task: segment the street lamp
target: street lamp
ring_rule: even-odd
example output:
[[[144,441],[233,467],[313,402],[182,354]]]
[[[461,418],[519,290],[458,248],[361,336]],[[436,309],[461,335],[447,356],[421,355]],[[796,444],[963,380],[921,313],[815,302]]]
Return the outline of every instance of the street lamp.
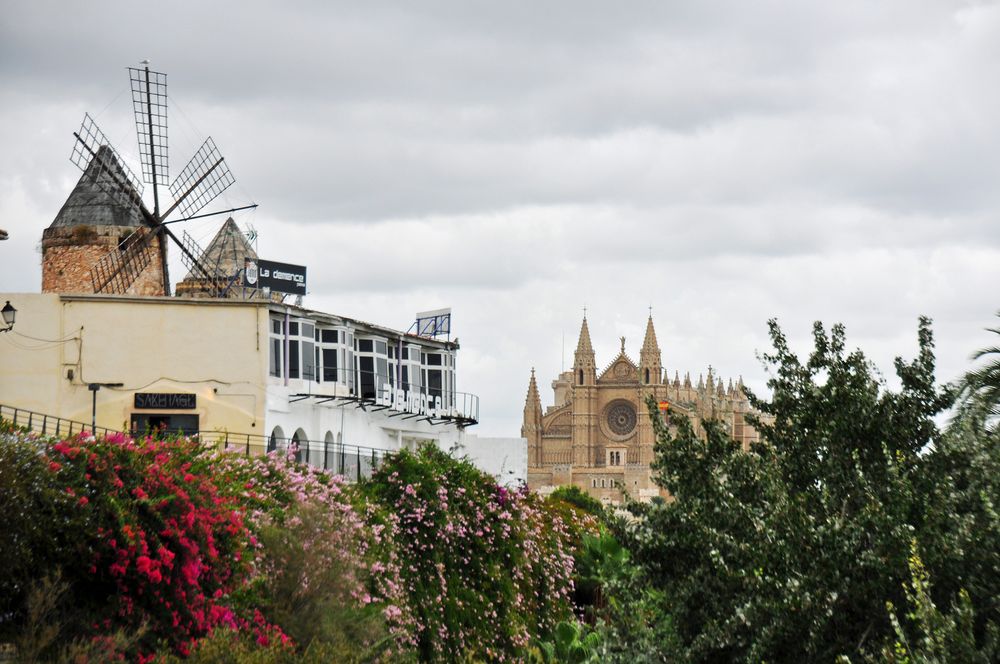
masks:
[[[123,383],[120,382],[116,383],[89,383],[88,388],[92,393],[92,435],[96,438],[96,400],[97,392],[103,387],[119,388],[123,387]]]
[[[12,306],[8,300],[5,305],[0,311],[2,315],[3,322],[7,327],[0,330],[0,332],[8,332],[13,328],[15,321],[17,310]]]

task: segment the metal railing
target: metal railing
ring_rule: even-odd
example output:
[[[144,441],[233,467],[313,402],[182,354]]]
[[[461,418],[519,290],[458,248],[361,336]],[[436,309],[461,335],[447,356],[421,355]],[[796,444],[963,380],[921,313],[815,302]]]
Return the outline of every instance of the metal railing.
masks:
[[[83,432],[91,432],[91,423],[86,423],[4,405],[0,404],[0,420],[5,420],[11,422],[15,425],[48,436],[69,436]],[[104,427],[96,427],[98,434],[105,435],[112,433],[121,433],[121,431]]]
[[[101,436],[113,434],[165,436],[183,434],[222,450],[249,456],[261,455],[274,451],[291,451],[297,461],[330,471],[354,481],[370,477],[373,471],[377,469],[386,455],[393,451],[329,441],[313,441],[305,439],[268,437],[260,434],[251,434],[220,431],[185,431],[155,430],[148,432],[126,431],[97,426],[97,434]],[[64,437],[91,432],[91,424],[0,404],[0,419],[45,436]]]
[[[424,403],[427,412],[432,409],[436,411],[437,416],[430,419],[440,422],[452,422],[460,426],[469,426],[479,423],[479,397],[474,394],[439,388],[408,381],[397,382],[395,374],[355,369],[324,367],[317,371],[314,366],[305,371],[289,380],[304,380],[311,391],[292,395],[296,399],[312,398],[325,401],[342,400],[356,401],[367,404],[376,404],[388,397],[392,403],[396,400],[397,383],[404,392],[403,402],[406,406],[398,411],[412,414],[421,408],[413,405]],[[389,388],[389,394],[384,393],[386,384]],[[270,377],[281,379],[272,373]],[[311,392],[316,385],[317,392]]]

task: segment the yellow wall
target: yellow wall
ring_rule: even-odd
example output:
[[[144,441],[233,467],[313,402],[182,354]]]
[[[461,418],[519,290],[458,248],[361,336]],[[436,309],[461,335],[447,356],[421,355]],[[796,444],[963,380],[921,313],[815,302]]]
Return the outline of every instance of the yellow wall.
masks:
[[[220,302],[174,298],[135,298],[112,296],[61,296],[54,294],[0,294],[0,302],[9,300],[18,311],[14,331],[0,334],[0,404],[90,423],[92,397],[87,382],[122,382],[123,388],[102,388],[97,395],[97,425],[114,429],[127,427],[133,409],[134,392],[176,392],[197,394],[197,410],[184,412],[200,415],[200,429],[263,434],[267,366],[267,333],[268,315],[266,305],[243,302]]]

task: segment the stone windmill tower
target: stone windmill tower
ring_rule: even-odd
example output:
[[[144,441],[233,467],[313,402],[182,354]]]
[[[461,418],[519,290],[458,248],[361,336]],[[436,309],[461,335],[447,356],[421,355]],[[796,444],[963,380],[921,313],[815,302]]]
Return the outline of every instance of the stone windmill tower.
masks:
[[[135,238],[144,235],[148,213],[123,164],[110,146],[100,145],[75,187],[49,227],[42,232],[42,292],[69,293],[97,293],[92,277],[92,268],[107,256],[117,253],[132,254],[130,278],[131,282],[122,294],[147,295],[165,295],[169,282],[165,269],[165,250],[160,237],[150,237],[140,251],[128,251]]]
[[[168,224],[257,206],[253,205],[198,215],[201,210],[236,181],[210,136],[171,184],[168,180],[167,103],[166,74],[150,71],[147,62],[143,69],[129,68],[133,106],[142,171],[142,182],[133,174],[89,114],[85,115],[70,158],[84,173],[50,227],[43,232],[43,292],[136,295],[170,295],[170,282],[167,265],[167,237],[174,241],[182,253],[182,261],[196,276],[221,289],[223,281],[217,271],[202,263],[203,252],[186,233],[183,242],[170,229]],[[153,203],[152,211],[142,202],[143,182],[152,185]],[[159,188],[168,189],[174,202],[161,213]],[[180,218],[168,219],[177,210]]]

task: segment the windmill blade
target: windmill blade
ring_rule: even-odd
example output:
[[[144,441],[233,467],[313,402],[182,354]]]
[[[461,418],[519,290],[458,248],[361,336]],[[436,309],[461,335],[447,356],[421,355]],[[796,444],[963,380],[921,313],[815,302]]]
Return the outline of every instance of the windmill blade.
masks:
[[[124,295],[152,260],[151,242],[157,233],[147,227],[139,227],[124,240],[117,249],[104,256],[91,270],[91,274],[94,293],[102,293]]]
[[[167,89],[166,74],[151,71],[147,68],[141,69],[129,67],[129,71],[135,121],[144,182],[156,185],[167,185],[169,181],[169,162],[167,132]]]
[[[211,137],[209,137],[203,144],[170,186],[170,190],[175,202],[162,217],[166,218],[174,209],[180,207],[182,217],[189,217],[203,208],[236,181]]]
[[[136,205],[145,213],[141,200],[143,185],[128,167],[89,114],[85,114],[80,130],[74,133],[76,140],[70,157],[71,161],[86,174],[89,173],[99,187],[121,206]]]
[[[197,279],[203,280],[205,289],[214,297],[220,297],[222,292],[229,287],[227,277],[216,269],[206,265],[203,260],[204,252],[194,239],[185,230],[182,241],[165,224],[159,227],[164,232],[178,245],[182,253],[181,259],[184,264]]]
[[[184,265],[199,278],[207,280],[214,280],[225,276],[214,266],[209,265],[205,259],[205,252],[192,236],[185,231],[182,234],[182,244],[186,251],[182,253],[181,260]]]

